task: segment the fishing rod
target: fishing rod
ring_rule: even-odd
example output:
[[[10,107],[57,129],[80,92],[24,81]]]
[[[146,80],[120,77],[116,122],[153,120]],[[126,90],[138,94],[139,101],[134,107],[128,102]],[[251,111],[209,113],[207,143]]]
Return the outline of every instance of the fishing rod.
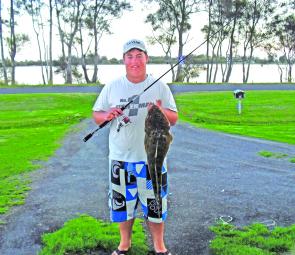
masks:
[[[209,38],[205,40],[199,45],[195,48],[189,53],[185,56],[181,57],[180,60],[164,73],[157,79],[153,82],[147,87],[139,94],[137,95],[125,105],[120,108],[123,111],[131,104],[137,99],[150,88],[168,73],[186,59],[194,52],[206,43],[208,40],[209,39],[221,31],[224,28],[222,28],[215,32],[216,33],[211,34]],[[112,120],[107,120],[100,124],[98,128],[97,128],[93,131],[87,135],[83,138],[83,141],[86,142],[98,131],[107,125]],[[225,26],[230,25],[228,24],[232,21],[230,20]]]

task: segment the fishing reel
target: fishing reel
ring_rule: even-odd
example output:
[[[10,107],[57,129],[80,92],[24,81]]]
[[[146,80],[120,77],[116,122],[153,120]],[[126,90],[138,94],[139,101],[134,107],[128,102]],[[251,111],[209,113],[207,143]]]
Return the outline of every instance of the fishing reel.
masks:
[[[119,132],[122,126],[123,127],[124,127],[130,124],[131,122],[130,118],[128,116],[124,115],[122,115],[122,118],[119,122],[118,120],[117,127],[117,132]]]

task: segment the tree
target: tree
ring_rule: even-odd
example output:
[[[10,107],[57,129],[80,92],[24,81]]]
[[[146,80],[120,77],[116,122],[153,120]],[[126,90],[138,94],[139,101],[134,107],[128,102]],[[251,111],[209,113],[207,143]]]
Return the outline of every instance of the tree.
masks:
[[[12,0],[10,2],[10,18],[9,22],[10,28],[10,36],[9,40],[7,40],[9,47],[10,51],[11,69],[11,83],[14,84],[15,84],[15,64],[16,46],[16,42],[15,27],[14,8],[14,1]]]
[[[169,13],[163,12],[163,9],[159,9],[156,13],[152,14],[149,14],[146,19],[146,22],[151,24],[152,27],[154,32],[152,36],[148,36],[147,38],[149,43],[153,45],[158,44],[160,45],[165,55],[166,63],[169,64],[171,68],[173,67],[172,52],[172,46],[177,42],[175,34],[176,27],[173,18]],[[174,82],[175,78],[175,73],[174,69],[171,69],[172,73],[172,79]]]
[[[111,33],[110,28],[112,19],[117,18],[121,15],[123,10],[130,10],[130,4],[125,1],[113,0],[97,0],[93,1],[91,0],[89,1],[83,1],[84,10],[85,10],[79,24],[79,37],[77,41],[80,46],[81,62],[84,75],[85,79],[87,83],[93,83],[97,82],[98,64],[99,57],[98,52],[98,48],[100,39],[104,33]],[[85,60],[89,50],[91,49],[91,45],[93,45],[93,54],[91,54],[93,62],[93,72],[92,79],[89,78],[86,66],[86,62]],[[85,44],[84,44],[86,36],[89,42],[86,48],[86,52],[84,49]],[[83,34],[83,32],[86,28],[87,35]]]
[[[229,82],[230,77],[231,75],[233,64],[233,59],[234,47],[236,47],[238,42],[236,39],[236,32],[237,28],[238,20],[242,15],[246,3],[245,1],[247,0],[234,0],[233,3],[233,9],[229,10],[228,14],[226,13],[231,22],[230,27],[229,38],[229,42],[226,57],[226,69],[227,69],[225,78],[224,82]]]
[[[1,0],[0,1],[0,39],[1,55],[2,65],[4,80],[5,84],[8,84],[8,78],[6,66],[6,61],[4,52],[4,48],[3,33],[3,28],[2,23],[3,25],[4,21],[2,17],[2,4]]]
[[[49,75],[48,84],[53,84],[53,67],[52,50],[52,37],[53,19],[53,9],[52,0],[49,0]]]
[[[281,84],[283,81],[283,65],[282,56],[279,55],[280,49],[279,49],[277,44],[270,42],[264,42],[264,46],[263,44],[264,49],[268,56],[269,62],[275,63],[277,65],[279,73],[280,79]]]
[[[44,5],[45,4],[40,1],[42,0],[22,0],[25,8],[27,12],[31,17],[32,22],[32,26],[35,34],[38,47],[39,57],[40,63],[47,62],[47,54],[46,56],[45,51],[46,45],[45,47],[44,30],[44,23],[42,17],[41,11]],[[44,69],[44,65],[42,63],[40,66],[42,76],[43,84],[47,84],[48,78],[48,70],[46,73],[47,75],[45,79]],[[43,42],[44,47],[41,46],[41,40],[42,38]],[[39,38],[42,37],[41,39]]]
[[[74,39],[78,30],[78,26],[81,19],[81,15],[83,12],[81,9],[82,0],[55,0],[56,13],[58,22],[58,28],[62,46],[62,61],[63,59],[62,67],[65,71],[65,83],[72,84],[72,54]],[[65,47],[67,48],[67,52],[65,51]]]
[[[216,81],[217,74],[220,66],[222,77],[222,82],[228,82],[230,77],[233,63],[233,54],[238,42],[236,39],[236,26],[239,15],[241,14],[240,9],[240,2],[236,0],[233,1],[229,0],[208,0],[207,3],[209,23],[201,30],[206,33],[207,45],[207,82]],[[222,59],[226,60],[225,63],[220,62],[221,58]],[[223,51],[226,49],[226,52]]]
[[[148,2],[158,2],[159,8],[155,13],[148,15],[150,16],[149,20],[153,19],[160,25],[161,20],[156,21],[159,17],[160,18],[167,21],[172,23],[166,27],[175,27],[176,37],[178,44],[178,51],[177,55],[179,59],[183,57],[183,48],[186,43],[186,39],[184,39],[185,34],[191,29],[190,18],[192,14],[198,12],[201,1],[193,0],[145,0]],[[182,81],[183,77],[181,67],[181,65],[177,65],[177,71],[175,81]],[[171,43],[169,40],[166,42]],[[152,14],[155,17],[151,17]]]
[[[19,1],[11,0],[10,2],[10,6],[9,10],[10,10],[9,16],[10,36],[5,38],[9,53],[10,57],[11,71],[11,84],[15,84],[15,68],[16,64],[15,61],[15,57],[17,52],[25,43],[29,41],[29,37],[25,34],[21,33],[17,34],[15,31],[16,24],[15,19],[15,15],[17,12],[16,10],[20,9],[20,6],[21,2]],[[15,5],[13,4],[16,4],[16,8],[15,10]]]
[[[206,44],[206,56],[207,60],[206,75],[206,82],[216,81],[217,74],[219,70],[219,65],[221,68],[222,76],[224,81],[225,72],[222,63],[219,62],[223,54],[222,50],[225,41],[229,35],[230,29],[228,18],[226,15],[232,7],[232,3],[225,0],[208,0],[206,1],[208,12],[208,25],[205,25],[202,30],[205,34],[207,43]]]
[[[241,17],[238,22],[238,26],[240,38],[243,40],[243,56],[242,60],[243,68],[243,82],[247,82],[249,77],[250,67],[253,57],[254,50],[259,47],[261,47],[262,42],[266,40],[267,36],[265,29],[265,25],[268,21],[268,17],[271,15],[274,10],[273,4],[274,0],[247,0],[244,9],[243,13]]]
[[[295,8],[294,4],[292,3],[288,5],[283,5],[280,7],[286,7],[285,12],[284,10],[280,13],[276,14],[273,19],[269,26],[269,31],[273,36],[272,43],[277,44],[277,48],[280,49],[286,62],[288,67],[287,78],[287,82],[292,82],[292,71],[293,65],[295,61],[295,14],[288,12],[289,8]]]

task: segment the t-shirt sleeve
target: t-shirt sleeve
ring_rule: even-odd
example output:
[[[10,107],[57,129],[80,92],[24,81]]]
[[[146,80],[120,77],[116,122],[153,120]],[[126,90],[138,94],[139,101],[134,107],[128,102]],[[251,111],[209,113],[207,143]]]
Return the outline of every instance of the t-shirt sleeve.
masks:
[[[172,93],[168,85],[166,84],[162,84],[161,88],[161,92],[162,102],[164,108],[167,108],[173,111],[177,112],[177,109],[175,101]]]
[[[97,99],[92,109],[94,111],[107,111],[110,107],[108,101],[109,103],[108,97],[109,99],[109,93],[110,87],[109,85],[105,85],[102,90]]]

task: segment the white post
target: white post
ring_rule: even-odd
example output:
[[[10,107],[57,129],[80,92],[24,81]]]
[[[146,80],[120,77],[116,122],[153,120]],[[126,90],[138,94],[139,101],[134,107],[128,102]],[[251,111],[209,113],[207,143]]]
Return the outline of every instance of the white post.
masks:
[[[241,114],[242,110],[242,101],[239,97],[238,102],[238,113]]]

